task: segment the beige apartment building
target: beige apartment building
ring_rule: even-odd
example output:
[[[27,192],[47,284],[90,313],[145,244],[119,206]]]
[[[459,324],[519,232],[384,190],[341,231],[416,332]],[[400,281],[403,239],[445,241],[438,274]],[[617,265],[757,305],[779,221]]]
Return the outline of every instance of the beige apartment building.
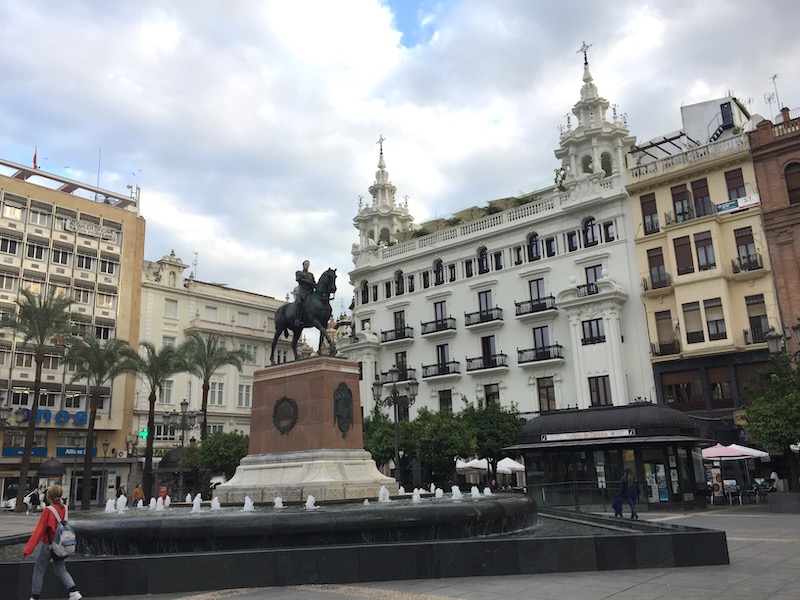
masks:
[[[650,354],[659,402],[678,410],[702,415],[706,433],[723,441],[737,441],[738,432],[731,416],[742,405],[747,381],[769,360],[765,336],[771,327],[781,330],[766,237],[762,223],[760,200],[750,155],[747,131],[752,128],[749,112],[733,97],[681,107],[683,128],[634,147],[629,155],[628,188],[633,209],[634,234],[650,343]]]
[[[284,301],[268,296],[231,288],[225,285],[197,280],[187,264],[173,252],[156,261],[144,261],[141,273],[141,328],[138,340],[151,342],[158,348],[168,345],[181,345],[188,331],[197,331],[205,338],[211,335],[219,336],[228,349],[244,349],[251,355],[240,372],[233,366],[222,367],[211,380],[206,418],[209,434],[219,431],[249,433],[254,371],[269,364],[269,350],[274,332],[274,314]],[[187,400],[186,412],[197,414],[201,408],[202,380],[187,373],[177,373],[167,381],[156,402],[154,442],[154,464],[162,470],[156,472],[155,482],[175,482],[177,466],[174,460],[160,460],[171,450],[200,439],[199,419],[191,429],[174,428],[164,423],[164,417],[181,410],[181,401]],[[136,383],[132,428],[128,429],[129,449],[136,468],[131,474],[131,485],[138,484],[144,451],[149,407],[148,398],[150,390],[140,381]],[[291,360],[289,341],[282,338],[276,350],[277,362]],[[189,420],[178,419],[179,423],[189,426]],[[187,489],[192,482],[186,481]]]
[[[53,286],[73,299],[74,326],[104,339],[117,338],[135,341],[139,336],[140,284],[146,221],[139,215],[138,188],[133,188],[130,195],[123,195],[5,160],[0,160],[0,311],[15,311],[21,288],[42,293]],[[35,480],[39,464],[49,458],[57,460],[65,472],[60,476],[72,502],[75,498],[74,472],[82,472],[89,392],[85,381],[72,382],[70,371],[61,360],[64,346],[54,345],[43,366],[42,386],[30,475]],[[2,456],[0,460],[1,501],[16,496],[20,466],[35,377],[33,358],[17,338],[7,334],[0,341],[0,403],[13,410],[2,432]],[[113,496],[113,489],[127,475],[126,434],[131,428],[135,380],[133,376],[119,377],[103,392],[96,419],[92,500],[101,503],[105,491]],[[47,477],[39,478],[38,484],[47,484]]]

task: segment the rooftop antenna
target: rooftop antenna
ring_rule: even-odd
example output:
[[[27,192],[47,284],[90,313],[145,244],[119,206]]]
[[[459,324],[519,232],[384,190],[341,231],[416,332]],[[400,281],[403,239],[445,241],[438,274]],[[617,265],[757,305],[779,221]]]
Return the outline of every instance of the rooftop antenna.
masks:
[[[198,252],[194,250],[193,255],[194,253],[194,258],[192,262],[194,273],[195,279],[197,278],[198,260]]]
[[[768,105],[768,107],[770,118],[772,118],[773,112],[771,106],[775,99],[775,93],[765,92],[764,95],[764,100]]]
[[[99,146],[98,151],[98,165],[97,174],[96,187],[99,188],[101,162],[102,150]],[[94,198],[96,202],[98,198],[98,195],[96,191]]]
[[[775,92],[775,99],[777,103],[777,109],[779,112],[782,108],[779,98],[776,80],[778,76],[779,75],[775,74],[771,77],[773,84]]]

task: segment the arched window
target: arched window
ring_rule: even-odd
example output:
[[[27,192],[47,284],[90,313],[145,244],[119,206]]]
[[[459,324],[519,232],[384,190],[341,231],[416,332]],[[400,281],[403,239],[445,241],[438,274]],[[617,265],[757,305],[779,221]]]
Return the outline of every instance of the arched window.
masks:
[[[582,169],[583,173],[587,173],[590,174],[594,172],[594,169],[592,157],[588,155],[582,157],[581,161]]]
[[[402,270],[398,270],[395,274],[395,295],[401,295],[405,292],[404,285],[404,278]]]
[[[585,219],[583,226],[583,235],[584,247],[589,247],[599,244],[597,224],[593,217]]]
[[[444,283],[444,278],[443,263],[441,259],[436,259],[434,262],[434,285],[440,285]]]
[[[368,282],[364,279],[361,286],[361,304],[364,305],[369,302],[369,291]]]
[[[609,177],[612,173],[612,161],[611,156],[608,152],[601,154],[601,167],[605,174],[605,177]]]
[[[538,234],[534,233],[528,237],[527,248],[528,261],[533,261],[541,259],[541,251],[539,239]]]
[[[489,265],[488,252],[485,246],[478,249],[478,268],[479,274],[488,273],[489,271]]]
[[[800,163],[790,163],[784,171],[784,175],[790,204],[800,204]]]
[[[390,233],[388,229],[387,228],[383,228],[380,233],[380,242],[385,242],[383,243],[389,244],[390,240]]]

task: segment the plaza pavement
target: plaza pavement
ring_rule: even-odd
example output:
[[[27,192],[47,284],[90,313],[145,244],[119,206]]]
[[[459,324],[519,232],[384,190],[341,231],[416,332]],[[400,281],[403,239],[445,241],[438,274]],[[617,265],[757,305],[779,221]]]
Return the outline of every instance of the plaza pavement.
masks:
[[[315,585],[113,597],[120,600],[343,600],[369,599],[392,600],[440,600],[446,598],[472,600],[502,599],[507,600],[658,600],[760,600],[764,599],[793,600],[800,598],[800,514],[770,513],[765,504],[711,508],[692,512],[641,512],[641,519],[722,530],[726,531],[731,564],[727,566],[629,570],[559,574],[503,576],[375,582],[366,584],[332,585]],[[0,514],[0,536],[30,532],[35,524],[36,516]],[[97,600],[113,600],[108,596]]]

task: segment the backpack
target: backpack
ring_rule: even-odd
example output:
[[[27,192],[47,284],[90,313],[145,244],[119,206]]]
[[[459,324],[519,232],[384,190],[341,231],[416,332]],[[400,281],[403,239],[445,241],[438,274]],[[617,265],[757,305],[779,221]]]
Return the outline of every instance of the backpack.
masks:
[[[60,558],[65,558],[73,554],[76,550],[77,540],[76,532],[67,520],[67,510],[65,507],[65,516],[63,520],[52,505],[47,508],[52,511],[56,518],[58,523],[51,545],[51,552]]]

